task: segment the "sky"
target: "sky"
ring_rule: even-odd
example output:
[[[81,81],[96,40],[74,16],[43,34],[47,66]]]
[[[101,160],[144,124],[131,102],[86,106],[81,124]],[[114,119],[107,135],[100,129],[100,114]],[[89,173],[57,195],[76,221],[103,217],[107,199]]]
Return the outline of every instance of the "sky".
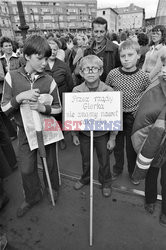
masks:
[[[157,9],[158,1],[160,0],[113,0],[115,1],[109,0],[97,0],[97,7],[100,8],[108,7],[112,8],[121,7],[126,7],[130,5],[132,3],[137,6],[140,7],[145,8],[145,18],[155,17]]]

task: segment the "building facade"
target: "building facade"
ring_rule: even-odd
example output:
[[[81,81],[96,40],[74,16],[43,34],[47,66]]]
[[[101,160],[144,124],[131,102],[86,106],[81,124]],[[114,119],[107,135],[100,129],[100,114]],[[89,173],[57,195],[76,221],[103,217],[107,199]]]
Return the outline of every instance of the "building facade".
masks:
[[[6,2],[4,2],[1,0],[0,1],[0,36],[8,36],[12,38],[14,38],[14,34],[11,23],[8,7]]]
[[[102,17],[106,19],[108,23],[108,31],[111,32],[117,32],[118,30],[118,14],[114,9],[110,8],[100,8],[102,9],[97,9],[97,16],[98,16]]]
[[[119,18],[118,25],[119,29],[125,30],[128,29],[138,29],[144,26],[145,22],[145,12],[144,8],[139,7],[133,4],[131,4],[127,7],[117,8],[113,9],[119,14]]]
[[[85,1],[77,0],[59,0],[55,2],[54,0],[47,0],[43,1],[39,0],[31,1],[33,0],[22,0],[23,11],[24,13],[26,23],[29,27],[28,33],[38,32],[57,31],[78,31],[82,30],[86,31],[91,29],[91,21],[96,17],[97,9],[97,0],[83,0]],[[8,0],[7,2],[13,30],[15,31],[16,35],[20,32],[19,28],[20,24],[19,14],[16,0]]]
[[[159,24],[166,25],[166,0],[159,0],[158,3],[158,5],[156,13],[155,24],[157,25]]]

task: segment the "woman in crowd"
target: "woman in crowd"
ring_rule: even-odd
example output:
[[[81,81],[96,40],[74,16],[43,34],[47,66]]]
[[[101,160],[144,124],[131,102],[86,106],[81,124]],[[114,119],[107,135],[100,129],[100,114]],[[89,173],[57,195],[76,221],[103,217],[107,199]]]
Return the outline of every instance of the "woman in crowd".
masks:
[[[83,81],[83,80],[80,74],[79,73],[79,63],[81,59],[84,55],[84,50],[86,46],[85,45],[85,37],[82,35],[78,34],[76,37],[77,43],[77,48],[75,56],[73,60],[74,70],[72,75],[73,77],[74,85],[78,85],[82,83]]]
[[[144,63],[142,67],[142,70],[148,73],[151,81],[152,82],[151,87],[159,83],[158,77],[161,71],[162,65],[160,57],[161,57],[165,48],[166,36],[166,28],[162,25],[156,25],[152,30],[151,34],[150,49],[146,54]]]
[[[50,58],[49,56],[48,63],[45,69],[46,73],[47,73],[53,77],[58,86],[59,93],[61,101],[62,103],[62,93],[72,91],[73,86],[73,82],[71,74],[70,69],[67,64],[58,58],[57,57],[57,53],[59,49],[60,45],[60,44],[59,40],[58,40],[54,38],[54,39],[48,41],[50,46],[52,50],[52,54]],[[62,140],[61,139],[60,144],[61,149],[65,149],[66,145],[64,140]],[[57,119],[61,122],[62,122],[62,116],[61,113]]]

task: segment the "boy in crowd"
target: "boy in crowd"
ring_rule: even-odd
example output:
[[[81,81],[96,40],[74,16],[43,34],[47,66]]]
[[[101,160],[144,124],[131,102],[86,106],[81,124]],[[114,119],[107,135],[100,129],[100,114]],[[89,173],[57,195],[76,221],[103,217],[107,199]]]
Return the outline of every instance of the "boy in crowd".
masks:
[[[47,59],[51,56],[51,49],[46,39],[37,35],[33,35],[26,40],[23,51],[26,62],[26,66],[21,68],[7,73],[5,78],[3,95],[2,100],[2,109],[7,115],[13,113],[19,129],[18,135],[19,145],[18,165],[21,172],[23,188],[24,190],[25,200],[17,211],[17,216],[20,217],[24,215],[31,207],[41,200],[42,194],[41,186],[37,170],[37,149],[31,151],[28,142],[25,132],[22,119],[20,112],[20,106],[23,101],[28,101],[31,109],[36,110],[42,114],[51,115],[55,115],[61,113],[61,107],[58,89],[57,85],[52,77],[44,73],[44,69],[47,63]],[[56,155],[56,143],[51,144],[46,146],[46,158],[55,200],[57,199],[58,194],[59,182]],[[40,94],[47,94],[45,93],[52,95],[53,101],[51,106],[42,104],[38,100]],[[48,185],[46,180],[45,171],[44,172],[44,182],[48,191]]]
[[[105,131],[94,131],[94,146],[95,146],[99,163],[99,171],[98,175],[99,181],[102,185],[102,192],[104,197],[109,197],[111,194],[111,183],[110,160],[110,152],[114,148],[115,144],[115,138],[118,131],[111,131],[113,132]],[[74,87],[73,92],[89,92],[93,91],[94,92],[113,91],[113,89],[105,84],[100,80],[100,76],[102,75],[103,71],[103,64],[102,60],[95,55],[89,55],[82,58],[80,62],[80,75],[86,80],[80,85]],[[80,148],[82,159],[82,165],[83,173],[80,180],[76,182],[74,187],[76,190],[80,189],[85,185],[89,184],[90,178],[90,131],[82,131],[78,133],[76,132],[72,132],[73,138],[73,142],[76,146],[80,144]]]
[[[118,68],[111,70],[106,79],[106,84],[112,87],[116,91],[122,91],[123,95],[123,131],[119,131],[116,137],[116,145],[114,149],[115,163],[113,167],[113,173],[112,178],[113,180],[117,179],[123,170],[124,160],[124,140],[126,137],[126,149],[128,168],[129,177],[132,183],[136,185],[140,182],[133,180],[132,175],[135,167],[136,159],[136,153],[132,145],[131,136],[132,129],[134,121],[134,115],[137,109],[139,104],[139,100],[140,100],[144,92],[149,85],[150,81],[147,74],[140,70],[136,67],[137,61],[140,56],[139,54],[140,48],[139,44],[135,41],[128,39],[119,46],[120,58],[122,66]]]

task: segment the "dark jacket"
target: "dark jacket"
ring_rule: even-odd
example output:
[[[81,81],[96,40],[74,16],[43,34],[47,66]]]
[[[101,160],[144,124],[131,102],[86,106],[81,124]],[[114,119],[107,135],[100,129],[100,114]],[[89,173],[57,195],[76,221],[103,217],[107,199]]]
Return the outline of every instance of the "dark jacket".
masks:
[[[104,64],[103,69],[103,73],[100,78],[101,80],[101,81],[105,82],[107,76],[110,71],[111,70],[115,68],[120,66],[121,65],[119,56],[118,47],[118,46],[109,40],[107,38],[106,45],[106,46],[104,50],[103,62]],[[87,48],[84,52],[84,56],[92,54],[94,54],[98,56],[94,51],[93,48],[95,44],[94,45],[94,41],[91,46],[87,47]]]
[[[45,69],[45,72],[50,75],[52,76],[56,83],[57,83],[60,97],[61,101],[62,99],[62,93],[65,92],[71,92],[73,88],[73,80],[71,75],[70,70],[67,64],[60,60],[61,59],[56,58],[53,66],[51,70],[48,63]]]

